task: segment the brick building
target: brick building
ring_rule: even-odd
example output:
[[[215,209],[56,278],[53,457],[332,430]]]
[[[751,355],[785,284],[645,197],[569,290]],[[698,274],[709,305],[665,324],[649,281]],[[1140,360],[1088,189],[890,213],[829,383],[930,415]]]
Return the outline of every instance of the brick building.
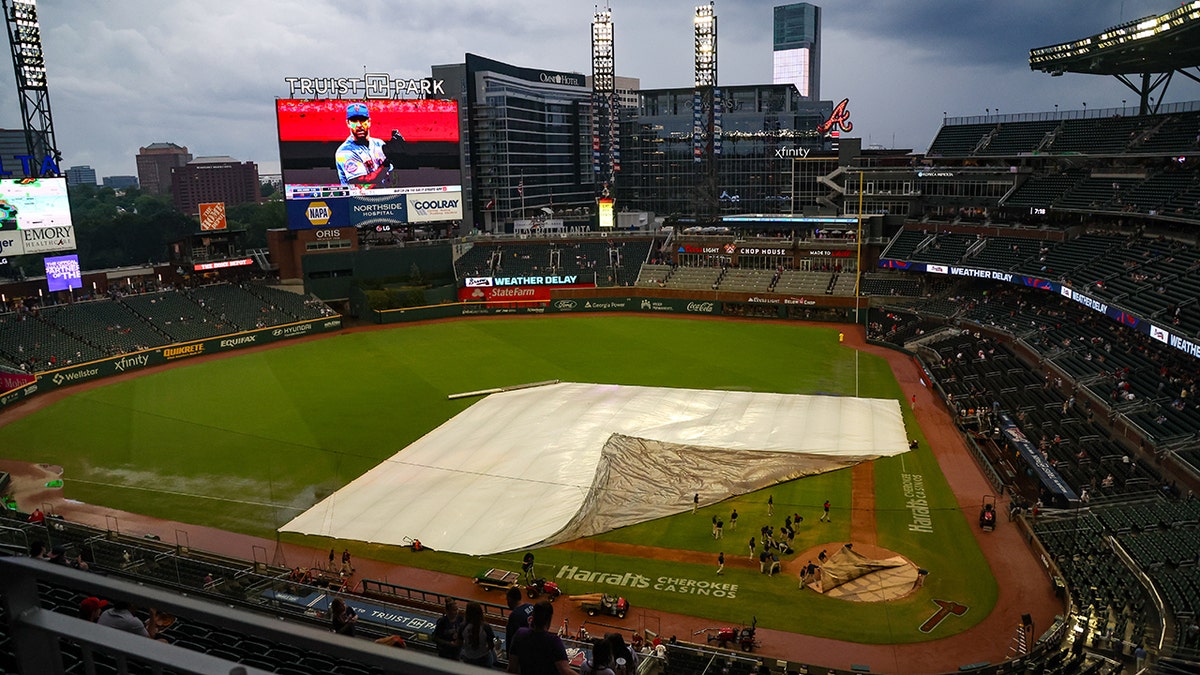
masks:
[[[226,156],[199,157],[182,166],[173,168],[171,175],[171,188],[175,207],[185,214],[198,215],[200,203],[223,202],[228,206],[251,202],[257,203],[262,201],[257,164],[253,162],[241,162]]]
[[[171,169],[185,165],[192,160],[192,156],[186,147],[167,142],[161,142],[140,148],[136,160],[139,184],[142,190],[149,194],[167,194],[171,192],[172,186]]]

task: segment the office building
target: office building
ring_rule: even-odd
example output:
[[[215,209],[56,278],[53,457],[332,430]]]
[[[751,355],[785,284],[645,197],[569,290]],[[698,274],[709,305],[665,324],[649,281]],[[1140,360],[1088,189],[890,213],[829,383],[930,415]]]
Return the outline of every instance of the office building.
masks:
[[[157,142],[139,149],[139,154],[135,157],[139,184],[146,194],[170,194],[172,190],[172,169],[184,166],[193,159],[186,147],[167,142]]]
[[[715,192],[709,195],[693,151],[693,98],[696,90],[692,87],[641,91],[639,108],[621,122],[622,170],[617,179],[619,208],[707,218],[734,213],[791,213],[793,160],[828,148],[826,139],[815,129],[834,109],[830,101],[804,101],[789,84],[720,87],[718,99],[723,110],[721,153],[717,157]]]
[[[200,203],[222,202],[229,206],[245,203],[257,203],[262,201],[257,165],[253,162],[240,162],[228,156],[197,157],[183,166],[172,169],[171,176],[172,191],[175,207],[186,215],[198,215]]]
[[[65,172],[66,181],[68,186],[86,185],[97,186],[97,175],[95,170],[87,165],[69,167]]]
[[[616,76],[614,78],[615,90],[620,108],[624,110],[632,110],[636,109],[639,101],[638,94],[641,87],[639,78]],[[586,78],[586,87],[592,88],[592,76],[588,75]]]
[[[821,8],[808,3],[795,3],[774,7],[773,54],[774,63],[773,84],[794,84],[802,99],[815,101],[820,99],[820,36]]]
[[[134,188],[138,187],[138,180],[136,176],[124,175],[117,175],[113,176],[106,176],[102,178],[102,183],[104,187],[115,189],[121,189]]]
[[[595,177],[592,170],[591,125],[591,91],[583,74],[514,66],[467,53],[465,63],[432,67],[433,79],[444,80],[446,95],[458,98],[460,109],[460,156],[463,173],[464,227],[496,232],[507,222],[525,219],[549,209],[593,208],[595,203]]]

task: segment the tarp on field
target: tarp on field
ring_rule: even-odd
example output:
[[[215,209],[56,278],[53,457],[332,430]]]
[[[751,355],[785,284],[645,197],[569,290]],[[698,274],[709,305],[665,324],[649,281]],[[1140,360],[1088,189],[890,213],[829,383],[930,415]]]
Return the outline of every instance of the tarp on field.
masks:
[[[894,400],[569,383],[489,395],[286,524],[283,531],[403,546],[406,537],[417,538],[430,548],[472,555],[498,553],[569,540],[691,509],[695,492],[704,505],[798,477],[908,451],[899,404]]]

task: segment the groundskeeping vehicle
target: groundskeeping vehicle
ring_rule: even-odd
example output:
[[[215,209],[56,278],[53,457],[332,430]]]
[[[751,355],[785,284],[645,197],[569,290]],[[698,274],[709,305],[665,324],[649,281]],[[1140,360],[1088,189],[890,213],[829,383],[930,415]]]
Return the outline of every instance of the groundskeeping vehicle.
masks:
[[[579,603],[579,607],[589,616],[604,615],[615,616],[622,619],[626,616],[629,610],[629,604],[626,598],[603,593],[596,593],[583,595],[570,596],[571,600]]]
[[[502,590],[507,591],[508,588],[517,586],[520,579],[519,573],[496,568],[492,568],[477,574],[474,578],[474,582],[486,591],[494,590]]]

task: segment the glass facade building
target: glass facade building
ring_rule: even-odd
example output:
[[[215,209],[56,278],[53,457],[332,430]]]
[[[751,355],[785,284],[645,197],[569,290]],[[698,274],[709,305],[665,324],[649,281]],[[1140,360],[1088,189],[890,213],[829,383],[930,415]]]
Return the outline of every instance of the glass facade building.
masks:
[[[793,213],[793,161],[829,148],[827,141],[815,128],[832,114],[832,101],[804,101],[790,84],[719,87],[722,110],[721,152],[715,158],[715,200],[700,193],[706,189],[705,163],[695,161],[693,150],[693,88],[646,90],[639,92],[639,105],[621,124],[622,170],[617,179],[617,208],[652,211],[658,214],[708,218],[731,213]]]
[[[777,84],[791,83],[795,85],[803,99],[816,100],[820,99],[820,8],[808,3],[797,3],[774,7],[773,54],[774,65],[773,82]]]
[[[573,209],[590,210],[595,206],[595,178],[592,170],[591,91],[583,74],[518,67],[467,53],[465,65],[433,67],[434,78],[446,80],[446,94],[459,97],[464,209],[464,225],[487,231],[502,231],[504,223],[540,214],[545,207],[560,212]]]

